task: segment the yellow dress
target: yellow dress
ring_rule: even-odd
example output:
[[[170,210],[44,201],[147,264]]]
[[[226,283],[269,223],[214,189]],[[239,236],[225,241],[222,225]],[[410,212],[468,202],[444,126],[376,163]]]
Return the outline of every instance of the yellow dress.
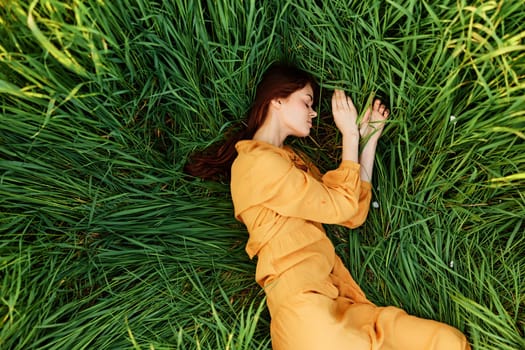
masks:
[[[337,224],[352,228],[359,226],[366,220],[371,197],[371,184],[360,180],[359,172],[360,164],[344,160],[339,167],[321,176],[317,168],[301,159],[290,147],[280,148],[260,141],[244,140],[236,144],[238,155],[232,166],[231,189],[236,218],[245,224],[250,234],[246,250],[251,259],[257,255],[256,282],[264,288],[271,317],[271,329],[272,347],[276,350],[331,350],[346,349],[359,350],[382,349],[416,350],[426,349],[459,350],[470,349],[465,336],[456,329],[443,323],[414,317],[395,307],[377,307],[367,299],[337,255],[321,224]]]

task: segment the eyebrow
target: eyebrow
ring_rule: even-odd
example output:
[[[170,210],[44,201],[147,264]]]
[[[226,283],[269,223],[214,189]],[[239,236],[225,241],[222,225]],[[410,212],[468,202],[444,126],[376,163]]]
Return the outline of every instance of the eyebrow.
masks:
[[[309,96],[312,102],[314,100],[312,95],[311,94],[307,94],[307,96]]]

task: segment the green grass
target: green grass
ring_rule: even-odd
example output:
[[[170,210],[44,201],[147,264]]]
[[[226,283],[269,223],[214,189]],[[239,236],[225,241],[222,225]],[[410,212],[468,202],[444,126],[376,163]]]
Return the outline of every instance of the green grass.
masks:
[[[374,199],[379,205],[360,229],[327,228],[341,256],[370,299],[379,305],[397,305],[416,315],[446,322],[464,331],[475,349],[525,349],[525,72],[525,13],[522,1],[335,1],[140,0],[40,1],[0,0],[0,349],[269,349],[269,315],[264,304],[264,294],[254,282],[255,265],[243,251],[248,233],[233,217],[228,185],[191,179],[181,172],[189,154],[218,140],[226,128],[245,116],[260,75],[272,61],[286,59],[313,73],[320,82],[323,97],[316,130],[309,139],[293,141],[326,170],[337,165],[340,139],[331,120],[328,95],[335,86],[345,88],[361,111],[372,92],[389,99],[393,116],[379,145],[374,182]]]

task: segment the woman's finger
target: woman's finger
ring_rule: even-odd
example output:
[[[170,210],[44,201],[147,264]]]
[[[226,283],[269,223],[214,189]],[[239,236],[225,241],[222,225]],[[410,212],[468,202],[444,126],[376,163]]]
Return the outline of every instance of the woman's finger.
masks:
[[[338,109],[337,98],[337,90],[335,90],[332,96],[332,101],[331,99],[332,106],[332,110],[336,110]]]
[[[346,96],[346,102],[349,109],[353,108],[354,104],[353,105],[353,101],[350,96]]]
[[[379,98],[375,98],[373,104],[373,109],[375,110],[379,110],[379,108],[381,104],[381,100]]]
[[[349,110],[351,104],[351,100],[341,89],[340,94],[340,100],[341,108],[345,110]]]
[[[335,98],[336,106],[338,110],[342,108],[341,97],[341,90],[335,90],[334,94],[335,96]]]

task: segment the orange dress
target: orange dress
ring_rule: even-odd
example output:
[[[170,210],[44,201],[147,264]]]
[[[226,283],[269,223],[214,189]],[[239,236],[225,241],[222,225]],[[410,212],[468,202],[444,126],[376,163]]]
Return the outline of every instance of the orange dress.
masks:
[[[264,288],[271,317],[271,334],[273,350],[301,350],[348,349],[359,350],[382,349],[416,350],[427,349],[458,350],[470,349],[465,336],[456,329],[440,322],[413,317],[396,307],[378,307],[369,301],[336,254],[332,243],[326,235],[321,223],[342,225],[352,228],[361,225],[366,219],[371,197],[371,184],[360,180],[359,164],[344,160],[339,167],[321,176],[317,168],[301,159],[290,147],[280,148],[260,141],[244,140],[236,144],[238,155],[232,166],[231,189],[236,218],[245,224],[250,234],[246,250],[251,259],[257,255],[256,282]]]

